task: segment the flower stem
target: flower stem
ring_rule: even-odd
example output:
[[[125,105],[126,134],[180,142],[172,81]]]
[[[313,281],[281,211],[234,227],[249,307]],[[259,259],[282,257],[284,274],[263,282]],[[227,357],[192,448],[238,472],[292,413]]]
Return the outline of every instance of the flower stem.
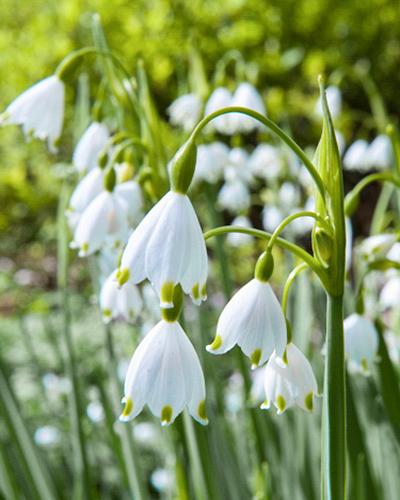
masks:
[[[327,500],[344,500],[346,488],[346,405],[345,372],[344,336],[343,327],[343,295],[335,296],[327,294],[326,343],[325,373],[324,382],[322,445],[323,454],[322,459],[322,499]]]

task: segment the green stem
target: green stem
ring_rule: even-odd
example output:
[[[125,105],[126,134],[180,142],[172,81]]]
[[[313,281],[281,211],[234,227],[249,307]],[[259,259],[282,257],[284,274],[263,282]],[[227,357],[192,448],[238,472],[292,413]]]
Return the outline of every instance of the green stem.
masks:
[[[374,173],[369,175],[365,177],[359,182],[356,185],[346,196],[345,200],[345,204],[348,204],[350,200],[352,200],[356,196],[360,195],[363,189],[373,182],[386,182],[392,184],[397,187],[400,187],[400,178],[394,175],[390,172],[382,172],[380,173]]]
[[[333,296],[327,294],[327,303],[326,352],[323,403],[323,442],[322,473],[323,477],[322,486],[322,499],[327,500],[344,500],[346,489],[346,405],[345,372],[344,336],[343,327],[343,295]]]
[[[287,314],[287,307],[289,291],[291,287],[291,286],[298,275],[308,268],[307,264],[303,262],[294,268],[289,275],[284,286],[283,292],[282,295],[282,309],[285,316],[286,318]]]
[[[275,243],[279,246],[289,251],[304,261],[317,275],[325,289],[329,289],[329,281],[326,272],[314,257],[297,245],[282,238],[278,237]],[[272,238],[272,234],[261,230],[249,228],[245,228],[238,226],[221,226],[208,231],[204,235],[205,240],[215,236],[217,236],[228,233],[234,232],[246,234],[268,241]]]
[[[328,225],[325,219],[323,219],[320,215],[315,212],[311,211],[301,211],[290,215],[281,221],[281,222],[273,232],[268,244],[267,247],[268,250],[272,250],[272,248],[275,242],[284,229],[293,221],[299,218],[305,217],[309,217],[313,218],[320,223],[322,227],[324,227],[329,234],[331,232],[331,228]]]
[[[216,111],[203,118],[197,125],[193,131],[189,140],[194,141],[206,125],[215,118],[222,115],[230,113],[240,113],[251,117],[258,121],[275,133],[282,141],[286,143],[289,147],[300,159],[311,175],[323,200],[325,200],[325,189],[324,184],[319,174],[317,169],[297,143],[289,136],[277,125],[273,121],[259,113],[251,109],[238,106],[230,106]]]

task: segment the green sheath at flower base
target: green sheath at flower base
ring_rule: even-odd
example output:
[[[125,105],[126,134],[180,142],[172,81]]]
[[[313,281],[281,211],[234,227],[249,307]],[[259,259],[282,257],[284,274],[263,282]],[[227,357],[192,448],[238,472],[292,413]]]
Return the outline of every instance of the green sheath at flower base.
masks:
[[[167,308],[161,308],[161,315],[163,320],[169,322],[174,322],[178,319],[182,309],[183,303],[183,294],[181,286],[178,283],[173,290],[172,299],[173,307]],[[171,283],[172,287],[174,285]]]
[[[274,267],[274,261],[271,252],[267,250],[259,257],[256,264],[255,271],[254,275],[256,279],[262,282],[268,282],[272,274]]]
[[[171,189],[176,192],[183,194],[186,194],[192,181],[195,169],[197,154],[197,148],[193,140],[189,139],[177,152],[171,162],[171,169],[170,173]]]
[[[332,255],[333,243],[332,239],[323,228],[317,226],[314,231],[313,238],[313,248],[315,253],[318,258],[323,264],[328,265]]]
[[[107,191],[111,192],[113,191],[116,184],[116,173],[114,168],[110,168],[106,173],[104,177],[104,187]]]

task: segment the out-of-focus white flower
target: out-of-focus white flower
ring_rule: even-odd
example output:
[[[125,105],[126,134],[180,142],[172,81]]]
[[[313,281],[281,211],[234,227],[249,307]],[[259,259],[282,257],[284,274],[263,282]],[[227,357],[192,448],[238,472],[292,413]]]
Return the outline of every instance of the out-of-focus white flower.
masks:
[[[231,182],[226,182],[221,188],[218,194],[218,203],[221,208],[228,210],[232,213],[236,213],[247,210],[250,206],[251,202],[251,198],[250,193],[246,185],[244,185],[241,181],[237,181]]]
[[[351,220],[349,217],[345,217],[345,225],[346,237],[345,258],[345,267],[347,272],[350,268],[352,263],[353,237],[353,232]]]
[[[206,349],[212,354],[223,354],[233,348],[236,344],[240,346],[244,354],[251,359],[253,369],[266,362],[275,349],[281,356],[285,349],[287,340],[286,323],[281,307],[269,283],[254,278],[244,286],[232,297],[223,310],[218,321],[215,340]]]
[[[273,404],[280,414],[292,406],[296,405],[307,411],[312,411],[314,407],[314,398],[318,393],[317,383],[311,366],[309,362],[302,352],[293,344],[293,343],[289,343],[286,349],[286,357],[285,361],[274,352],[267,363],[264,374],[264,386],[266,399],[260,408],[267,409]]]
[[[118,286],[116,275],[118,271],[114,271],[105,281],[101,288],[99,302],[103,320],[106,324],[113,319],[121,319],[125,321],[131,321],[135,320],[142,309],[143,303],[139,291],[136,286],[129,283],[122,287]]]
[[[95,167],[81,180],[73,192],[69,204],[66,214],[70,228],[74,229],[78,223],[79,219],[83,212],[88,206],[103,190],[103,184],[104,172],[100,167]]]
[[[400,308],[400,277],[397,275],[390,278],[384,286],[381,291],[379,299],[380,306],[384,309],[393,308]]]
[[[197,148],[197,154],[194,181],[198,181],[202,180],[211,183],[215,183],[220,180],[223,176],[224,169],[228,161],[229,149],[226,145],[220,142],[215,142],[205,145],[199,145]]]
[[[252,153],[249,159],[248,165],[253,175],[264,179],[268,181],[275,181],[279,176],[282,164],[279,149],[269,144],[259,144]]]
[[[150,480],[153,487],[159,492],[165,493],[173,488],[174,482],[174,478],[173,474],[169,470],[161,468],[157,468],[152,472]]]
[[[227,163],[225,167],[224,176],[226,182],[234,182],[239,181],[247,185],[251,183],[253,176],[251,171],[248,166],[248,162],[249,156],[247,152],[242,148],[232,148],[229,153]]]
[[[34,436],[34,440],[37,445],[46,448],[50,448],[56,446],[60,443],[61,439],[61,435],[59,430],[55,427],[51,425],[46,425],[41,427],[40,427],[35,431]]]
[[[374,360],[377,354],[378,344],[378,335],[374,324],[368,319],[354,312],[344,320],[344,327],[345,349],[349,364],[349,370],[355,372],[368,373],[369,367]]]
[[[393,151],[391,141],[389,137],[385,135],[378,135],[372,142],[369,146],[366,153],[366,162],[368,167],[372,169],[376,169],[380,170],[389,169],[393,162]]]
[[[99,271],[99,282],[103,283],[105,280],[118,265],[120,249],[111,247],[110,248],[104,247],[97,255],[97,263]]]
[[[145,446],[153,446],[158,444],[159,440],[159,432],[157,427],[153,423],[147,422],[139,422],[134,426],[133,430],[134,438],[140,445]]]
[[[224,393],[224,401],[226,409],[231,413],[234,414],[241,410],[245,403],[244,399],[243,386],[244,384],[242,375],[238,372],[234,372],[229,378],[228,383],[226,389]]]
[[[400,263],[400,242],[395,242],[387,254],[387,258],[392,261]]]
[[[238,247],[252,242],[253,238],[250,235],[242,233],[228,233],[227,240],[229,244],[235,247]],[[252,228],[251,222],[248,217],[244,216],[238,216],[232,221],[231,226],[237,226],[245,228]]]
[[[289,210],[299,205],[301,199],[301,195],[297,185],[289,181],[285,181],[280,187],[278,195],[280,204],[284,207]]]
[[[360,139],[351,144],[344,155],[343,161],[343,165],[346,170],[353,170],[364,171],[368,169],[367,155],[368,145],[367,141]]]
[[[326,97],[328,105],[332,118],[336,118],[341,114],[342,106],[342,97],[340,89],[336,86],[327,86],[326,90]],[[321,99],[320,97],[317,102],[315,110],[318,115],[322,117],[323,113]]]
[[[266,115],[266,109],[262,97],[254,86],[248,82],[244,82],[238,86],[232,97],[231,106],[238,106],[251,109],[263,115]],[[238,113],[234,113],[230,115],[230,117],[234,133],[248,133],[258,129],[263,128],[263,125],[255,119],[243,114]]]
[[[232,95],[229,90],[223,87],[218,87],[213,91],[208,100],[206,104],[205,109],[204,115],[206,116],[220,109],[230,106],[232,99]],[[222,134],[229,135],[233,133],[232,125],[231,114],[226,114],[213,119],[207,126],[207,129],[211,130],[213,129]]]
[[[384,338],[386,343],[389,356],[391,360],[394,364],[399,365],[400,363],[400,339],[398,335],[391,331],[386,331],[384,335]]]
[[[88,171],[95,167],[96,167],[99,154],[100,154],[108,142],[110,135],[106,125],[95,121],[91,123],[85,131],[77,144],[73,154],[73,164],[79,172],[83,172]]]
[[[89,403],[86,409],[86,413],[90,420],[95,423],[99,423],[103,421],[104,419],[104,409],[100,401],[96,400]]]
[[[202,99],[196,94],[190,93],[181,96],[172,102],[167,111],[169,115],[171,123],[174,125],[181,126],[186,131],[191,131],[199,120],[202,108]]]
[[[264,379],[265,377],[265,366],[257,368],[251,372],[252,383],[250,393],[250,399],[253,404],[261,404],[265,399]]]
[[[68,394],[70,392],[71,388],[70,380],[65,377],[61,377],[53,372],[49,372],[44,374],[42,378],[42,382],[46,392],[50,399],[57,399],[64,395]]]
[[[359,254],[363,257],[367,259],[376,258],[380,258],[385,257],[394,244],[398,239],[397,235],[389,233],[382,234],[371,236],[363,240],[358,247]]]
[[[203,425],[208,423],[205,411],[205,384],[202,369],[197,354],[188,338],[178,322],[161,320],[144,338],[140,343],[135,352],[130,363],[125,381],[124,396],[123,400],[125,407],[120,417],[120,421],[129,421],[136,417],[142,410],[146,403],[153,414],[161,419],[161,425],[170,425],[186,406],[191,416]]]
[[[141,289],[144,305],[147,311],[152,317],[157,318],[159,317],[159,300],[157,295],[150,283],[147,282],[143,284]]]
[[[119,275],[120,285],[129,280],[133,284],[141,283],[147,276],[160,298],[161,307],[172,307],[172,296],[175,285],[180,283],[185,293],[189,294],[196,305],[206,298],[205,286],[207,277],[208,261],[206,248],[200,225],[197,216],[189,199],[186,195],[170,191],[158,202],[144,218],[132,234],[129,240],[122,257]]]
[[[128,220],[128,222],[131,227],[135,227],[139,223],[143,217],[143,200],[141,188],[137,182],[133,180],[128,181],[120,184],[117,184],[114,191],[119,200],[125,202],[125,210]]]
[[[267,204],[264,208],[262,214],[262,218],[263,226],[265,230],[271,232],[275,230],[276,228],[284,218],[284,214],[282,210],[276,206]]]
[[[335,130],[336,141],[337,143],[338,149],[340,156],[342,156],[345,150],[346,146],[346,143],[343,134],[337,130]]]
[[[287,229],[288,231],[292,231],[295,235],[299,236],[303,236],[310,232],[313,228],[315,222],[314,218],[310,217],[301,217],[293,220],[290,224]],[[295,208],[291,210],[289,215],[299,212],[303,208]]]
[[[112,245],[120,243],[126,239],[128,231],[128,221],[125,202],[119,198],[115,191],[111,192],[105,190],[94,199],[84,211],[79,220],[74,233],[74,238],[69,247],[79,249],[79,256],[84,257],[90,255],[103,247],[109,241]]]
[[[49,150],[53,153],[57,151],[56,144],[61,135],[64,116],[64,108],[65,86],[58,76],[54,75],[40,81],[18,96],[7,108],[0,118],[0,124],[13,124],[22,125],[24,133],[26,137],[33,136],[43,141],[47,139]]]

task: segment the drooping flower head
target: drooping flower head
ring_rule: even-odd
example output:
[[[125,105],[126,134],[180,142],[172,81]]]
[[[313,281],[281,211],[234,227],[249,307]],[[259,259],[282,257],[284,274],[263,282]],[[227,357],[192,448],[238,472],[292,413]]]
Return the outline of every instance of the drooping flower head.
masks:
[[[374,324],[367,318],[355,313],[353,313],[344,320],[345,351],[349,362],[349,369],[354,372],[358,372],[368,374],[369,370],[369,366],[373,363],[376,357],[378,348],[378,335]]]
[[[105,124],[94,121],[88,127],[83,134],[75,148],[73,155],[73,163],[79,173],[89,171],[95,167],[96,167],[99,154],[102,152],[109,139],[109,132],[107,127]]]
[[[318,392],[317,383],[311,365],[304,355],[293,343],[289,343],[286,348],[285,357],[283,358],[274,352],[267,363],[264,374],[264,386],[266,399],[260,408],[269,409],[273,404],[281,415],[288,408],[296,405],[307,411],[312,411],[314,407],[314,398]]]
[[[40,81],[18,96],[7,108],[0,119],[0,124],[14,124],[21,125],[26,138],[32,136],[44,141],[47,140],[49,150],[53,153],[57,151],[56,144],[61,135],[64,116],[64,107],[65,87],[63,82],[58,76],[54,75]]]
[[[197,94],[191,93],[190,94],[186,94],[179,97],[174,101],[172,103],[167,110],[170,117],[170,120],[173,125],[181,126],[186,131],[191,131],[198,121],[200,117],[202,106],[202,100]]]

